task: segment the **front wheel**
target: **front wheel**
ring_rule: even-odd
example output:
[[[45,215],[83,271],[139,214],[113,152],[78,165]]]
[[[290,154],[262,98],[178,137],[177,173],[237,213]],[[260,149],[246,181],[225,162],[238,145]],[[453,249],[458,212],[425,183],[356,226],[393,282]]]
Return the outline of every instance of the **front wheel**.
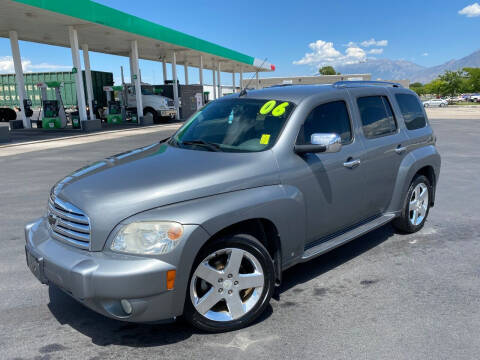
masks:
[[[408,233],[413,233],[421,230],[424,225],[428,215],[430,207],[430,201],[432,194],[432,188],[429,179],[422,175],[417,175],[410,185],[401,215],[393,221],[393,226],[399,230]]]
[[[193,325],[202,330],[210,332],[221,332],[239,329],[248,325],[261,315],[268,304],[274,290],[275,274],[273,262],[266,248],[255,237],[244,234],[238,234],[214,241],[201,251],[194,264],[190,279],[188,293],[185,306],[185,317]]]
[[[159,122],[159,117],[157,111],[151,108],[146,108],[144,111],[144,116],[151,116],[154,124],[160,123]]]

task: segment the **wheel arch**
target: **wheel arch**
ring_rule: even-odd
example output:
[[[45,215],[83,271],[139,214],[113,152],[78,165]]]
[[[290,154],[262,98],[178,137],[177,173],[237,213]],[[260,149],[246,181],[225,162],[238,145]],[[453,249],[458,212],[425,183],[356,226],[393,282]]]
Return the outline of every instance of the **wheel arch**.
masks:
[[[399,213],[403,207],[405,196],[412,181],[417,174],[425,175],[432,183],[432,195],[431,204],[433,204],[435,200],[435,189],[438,182],[441,160],[436,148],[432,145],[428,145],[414,150],[407,154],[400,165],[391,202],[388,209],[389,212]]]
[[[268,251],[275,265],[276,281],[277,285],[281,282],[282,264],[282,247],[278,230],[276,225],[270,219],[264,218],[252,218],[244,220],[229,225],[213,234],[207,242],[202,247],[202,248],[214,240],[236,234],[248,234],[258,239],[265,247]]]
[[[415,173],[410,182],[418,175],[422,175],[426,177],[429,181],[431,185],[432,195],[430,199],[430,206],[433,207],[435,202],[436,182],[435,170],[434,170],[433,166],[429,165],[427,165],[421,168]]]

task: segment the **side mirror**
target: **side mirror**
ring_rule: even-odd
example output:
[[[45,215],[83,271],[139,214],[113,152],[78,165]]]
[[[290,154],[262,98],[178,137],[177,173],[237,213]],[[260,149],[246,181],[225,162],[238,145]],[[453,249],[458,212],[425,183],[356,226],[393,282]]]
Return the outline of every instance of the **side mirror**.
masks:
[[[322,152],[327,153],[332,153],[340,151],[341,147],[341,139],[339,135],[334,133],[316,133],[311,135],[311,144],[307,145],[295,145],[294,149],[297,154],[312,153],[318,153]]]

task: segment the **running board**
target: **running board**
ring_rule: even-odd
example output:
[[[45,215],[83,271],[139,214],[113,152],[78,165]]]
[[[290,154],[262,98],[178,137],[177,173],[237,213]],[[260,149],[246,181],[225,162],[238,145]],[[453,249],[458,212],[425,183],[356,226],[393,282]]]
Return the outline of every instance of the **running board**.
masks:
[[[395,218],[395,214],[385,214],[367,223],[361,225],[347,232],[343,233],[336,237],[327,241],[321,243],[311,248],[307,249],[304,253],[302,257],[302,261],[307,261],[313,258],[321,255],[340,246],[357,238],[373,230],[386,224]]]

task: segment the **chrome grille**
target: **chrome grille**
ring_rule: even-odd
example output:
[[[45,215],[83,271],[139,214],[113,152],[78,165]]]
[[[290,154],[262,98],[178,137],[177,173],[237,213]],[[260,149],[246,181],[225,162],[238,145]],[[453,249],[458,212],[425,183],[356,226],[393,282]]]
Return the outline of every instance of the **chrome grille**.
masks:
[[[52,237],[58,240],[78,247],[84,249],[89,249],[90,245],[90,222],[88,217],[82,211],[71,204],[63,201],[51,195],[48,205],[48,221],[50,226]]]

